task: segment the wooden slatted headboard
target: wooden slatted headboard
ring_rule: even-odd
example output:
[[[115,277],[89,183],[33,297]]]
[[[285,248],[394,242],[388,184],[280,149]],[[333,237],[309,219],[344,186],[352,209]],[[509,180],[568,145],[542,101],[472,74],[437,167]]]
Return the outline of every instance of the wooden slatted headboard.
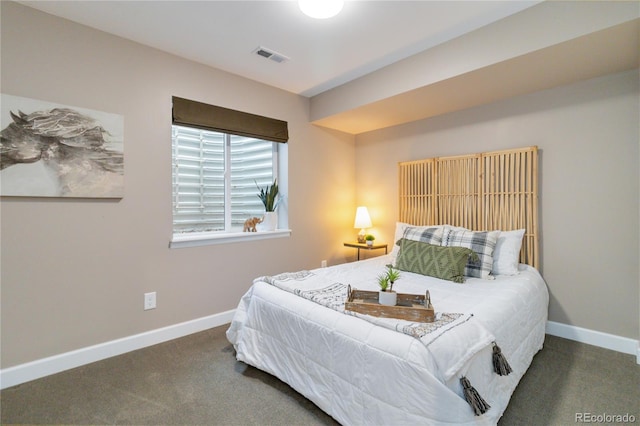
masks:
[[[539,268],[538,209],[538,149],[534,146],[518,149],[449,157],[442,157],[399,163],[399,221],[417,225],[447,224],[464,227],[473,230],[507,230],[526,229],[519,260],[534,267]]]

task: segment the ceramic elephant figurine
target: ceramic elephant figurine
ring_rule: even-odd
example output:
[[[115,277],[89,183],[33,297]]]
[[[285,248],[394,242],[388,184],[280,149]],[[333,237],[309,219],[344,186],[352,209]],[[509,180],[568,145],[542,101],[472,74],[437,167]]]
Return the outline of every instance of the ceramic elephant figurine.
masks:
[[[257,224],[262,222],[262,219],[261,219],[257,217],[253,217],[248,219],[244,222],[244,225],[243,232],[256,232],[256,226]]]

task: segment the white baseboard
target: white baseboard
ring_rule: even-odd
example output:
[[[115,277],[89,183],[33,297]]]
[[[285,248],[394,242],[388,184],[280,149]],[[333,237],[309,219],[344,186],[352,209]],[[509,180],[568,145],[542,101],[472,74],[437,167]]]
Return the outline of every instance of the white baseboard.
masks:
[[[236,310],[231,310],[225,312],[161,328],[115,340],[45,358],[0,370],[0,390],[43,377],[128,352],[157,344],[222,325],[230,323]]]
[[[635,355],[638,364],[640,364],[640,341],[632,339],[583,328],[555,322],[548,320],[546,328],[546,333],[555,336],[608,349],[627,354]]]
[[[0,370],[0,390],[33,380],[70,369],[146,347],[226,324],[231,322],[235,309],[225,312],[177,324],[80,349],[34,361]],[[548,334],[636,356],[637,362],[640,365],[640,342],[632,339],[555,322],[547,321],[546,330]]]

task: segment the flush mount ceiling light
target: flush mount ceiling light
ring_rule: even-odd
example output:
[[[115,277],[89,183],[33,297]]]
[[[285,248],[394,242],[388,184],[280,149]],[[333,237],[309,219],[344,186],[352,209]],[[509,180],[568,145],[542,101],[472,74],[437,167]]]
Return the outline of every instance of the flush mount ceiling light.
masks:
[[[324,19],[332,17],[338,14],[342,9],[344,4],[344,0],[298,0],[299,7],[304,14],[317,19]]]

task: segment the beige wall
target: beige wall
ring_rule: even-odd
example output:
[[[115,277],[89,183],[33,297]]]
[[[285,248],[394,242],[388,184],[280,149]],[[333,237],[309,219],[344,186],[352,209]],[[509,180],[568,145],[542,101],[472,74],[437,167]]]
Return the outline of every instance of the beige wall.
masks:
[[[635,339],[639,339],[639,222],[638,72],[614,75],[354,137],[309,125],[307,99],[219,71],[5,1],[1,3],[1,92],[120,114],[125,117],[125,198],[116,201],[9,198],[1,199],[1,304],[2,368],[233,309],[256,275],[315,267],[325,258],[332,264],[343,262],[355,254],[341,245],[355,234],[351,226],[356,204],[368,204],[379,240],[390,242],[397,213],[397,161],[533,145],[540,146],[541,184],[542,270],[551,293],[550,320]],[[171,234],[170,99],[175,95],[289,121],[289,222],[293,232],[291,238],[184,249],[167,249]],[[158,291],[158,309],[146,312],[142,310],[143,292]]]
[[[549,320],[634,339],[639,338],[639,191],[639,103],[638,70],[604,77],[387,129],[356,136],[356,175],[357,203],[370,206],[373,222],[384,225],[375,230],[387,242],[393,237],[393,223],[398,213],[397,190],[397,162],[439,156],[462,154],[536,145],[540,148],[540,187],[542,272],[551,293]]]
[[[354,137],[309,125],[307,99],[188,61],[9,2],[2,1],[1,89],[3,93],[120,114],[125,118],[125,198],[118,200],[7,198],[1,199],[1,306],[2,368],[233,309],[255,276],[319,266],[322,259],[341,264],[350,254],[341,243],[353,234],[352,223],[355,208]],[[170,250],[168,245],[171,234],[171,164],[170,135],[172,94],[183,97],[284,120],[289,122],[289,225],[293,231],[291,238]],[[143,293],[156,290],[158,309],[143,312]]]

